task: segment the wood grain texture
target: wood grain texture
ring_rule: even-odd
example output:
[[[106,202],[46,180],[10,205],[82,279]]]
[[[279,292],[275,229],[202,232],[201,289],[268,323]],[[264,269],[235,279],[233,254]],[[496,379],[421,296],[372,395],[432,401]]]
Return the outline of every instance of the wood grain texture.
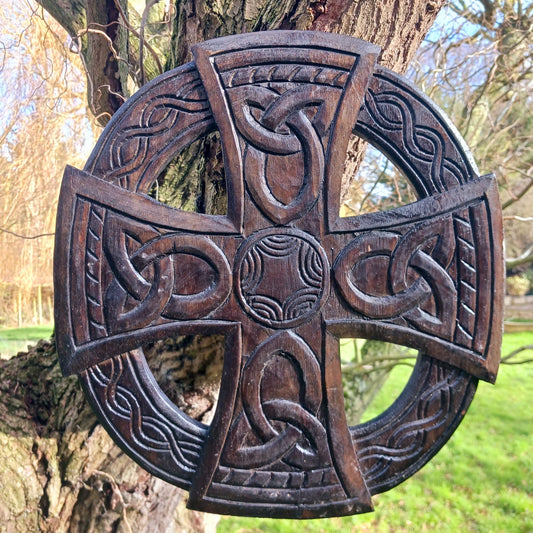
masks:
[[[118,111],[108,126],[83,171],[67,168],[60,198],[55,263],[57,344],[64,373],[78,373],[97,414],[120,446],[151,473],[190,491],[189,506],[210,512],[279,517],[311,518],[371,511],[371,495],[392,488],[425,464],[446,442],[465,414],[479,379],[495,381],[501,337],[503,274],[501,214],[494,177],[481,177],[459,135],[431,102],[396,74],[374,64],[380,49],[357,39],[313,32],[280,31],[220,38],[195,47],[195,61],[152,81]],[[191,419],[169,401],[152,377],[142,351],[143,344],[178,334],[213,334],[226,336],[222,389],[213,421],[209,427]],[[350,429],[344,411],[338,340],[344,336],[383,340],[420,350],[413,377],[392,408],[374,420]],[[222,137],[228,194],[228,210],[226,216],[189,213],[161,205],[146,195],[155,179],[178,152],[217,129]],[[416,203],[385,212],[345,218],[339,216],[343,162],[352,132],[371,142],[401,168],[421,198]]]

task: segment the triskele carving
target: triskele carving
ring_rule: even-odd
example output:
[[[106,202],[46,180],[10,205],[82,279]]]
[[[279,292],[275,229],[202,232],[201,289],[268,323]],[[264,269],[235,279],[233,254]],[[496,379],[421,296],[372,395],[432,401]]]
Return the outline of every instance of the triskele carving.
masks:
[[[223,462],[233,468],[258,468],[267,464],[289,465],[304,471],[331,466],[331,461],[326,430],[318,418],[319,410],[322,404],[320,377],[320,366],[315,355],[302,339],[287,330],[274,335],[255,349],[243,370],[242,389],[241,393],[243,410],[234,423],[224,453]],[[285,398],[276,391],[261,393],[262,378],[270,365],[276,365],[281,357],[301,379],[301,383],[297,383],[294,391]],[[243,436],[250,442],[257,442],[256,446],[243,444]],[[285,425],[281,431],[275,427],[281,422]]]
[[[66,167],[59,204],[55,259],[56,339],[64,374],[77,373],[98,416],[119,445],[148,471],[189,491],[189,507],[210,512],[277,517],[311,518],[371,511],[371,495],[393,488],[424,465],[446,442],[463,417],[473,397],[478,379],[495,381],[501,338],[503,269],[501,216],[495,179],[490,175],[481,178],[462,139],[438,109],[401,77],[375,64],[380,49],[360,40],[332,34],[278,31],[227,37],[194,46],[194,61],[155,79],[126,102],[109,123],[83,171]],[[210,427],[193,420],[171,403],[154,380],[143,355],[143,344],[181,334],[225,335],[226,345],[220,398]],[[381,340],[417,349],[420,354],[410,382],[391,408],[372,421],[350,428],[346,422],[338,339],[348,337]],[[156,178],[182,149],[216,130],[221,134],[228,194],[228,214],[215,216],[182,211],[162,204],[147,195]],[[369,141],[401,169],[420,197],[415,203],[387,211],[352,217],[339,217],[344,159],[352,133]]]

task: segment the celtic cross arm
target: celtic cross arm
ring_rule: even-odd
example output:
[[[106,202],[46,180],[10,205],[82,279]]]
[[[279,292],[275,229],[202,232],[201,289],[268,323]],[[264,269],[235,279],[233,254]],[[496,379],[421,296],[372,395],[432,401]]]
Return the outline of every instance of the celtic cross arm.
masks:
[[[155,80],[128,101],[108,125],[84,170],[66,169],[59,205],[55,265],[57,347],[64,372],[79,374],[89,399],[110,433],[128,454],[154,474],[190,491],[189,506],[200,510],[264,516],[309,517],[344,515],[372,510],[371,495],[393,487],[422,466],[444,444],[465,414],[479,378],[493,382],[497,372],[501,331],[503,269],[501,216],[494,177],[480,177],[462,140],[436,107],[399,76],[375,65],[379,50],[369,43],[337,35],[280,31],[222,38],[196,46],[193,62]],[[189,418],[169,401],[150,374],[142,350],[144,343],[180,334],[221,334],[226,337],[222,387],[213,422],[208,427]],[[349,428],[345,415],[338,341],[345,336],[381,340],[417,349],[420,355],[409,385],[390,410],[367,424]],[[228,211],[224,217],[189,213],[160,204],[147,195],[154,180],[177,153],[216,129],[220,132],[228,193]],[[345,218],[339,217],[341,181],[345,154],[352,132],[370,141],[401,168],[419,196],[418,202],[385,212]]]

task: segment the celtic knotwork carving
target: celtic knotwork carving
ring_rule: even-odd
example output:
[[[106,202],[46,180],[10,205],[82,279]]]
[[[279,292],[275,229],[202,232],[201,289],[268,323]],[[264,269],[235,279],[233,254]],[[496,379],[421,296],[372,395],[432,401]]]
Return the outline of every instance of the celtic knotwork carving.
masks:
[[[363,443],[359,456],[360,464],[370,491],[374,494],[391,488],[391,480],[400,472],[409,475],[417,470],[432,455],[434,439],[449,438],[454,429],[460,421],[461,413],[470,402],[476,390],[477,379],[467,376],[459,369],[450,370],[429,357],[421,356],[406,388],[412,392],[419,391],[421,401],[413,403],[407,395],[400,397],[390,410],[382,415],[382,430],[376,430],[372,423],[363,424],[351,430],[354,438],[358,443]],[[455,413],[454,420],[450,425],[450,413]],[[402,420],[400,424],[400,411]]]
[[[302,215],[317,199],[324,172],[324,154],[318,131],[324,135],[333,119],[340,91],[331,87],[299,87],[289,90],[281,95],[271,89],[244,86],[229,91],[230,98],[238,102],[244,102],[244,106],[233,106],[237,129],[248,144],[244,158],[245,172],[250,193],[263,212],[274,222],[284,224]],[[315,113],[311,120],[307,114],[310,109]],[[284,176],[283,180],[278,179],[280,175]]]
[[[410,180],[420,196],[424,197],[447,190],[453,187],[463,185],[476,176],[477,170],[460,136],[450,122],[419,94],[414,95],[412,89],[399,81],[393,73],[382,68],[373,78],[365,97],[365,105],[360,114],[355,129],[360,134],[382,148],[393,161],[410,176]]]
[[[280,332],[263,343],[253,352],[243,370],[242,393],[243,411],[236,420],[225,448],[222,460],[224,465],[232,467],[253,468],[268,464],[275,470],[275,463],[279,461],[296,467],[301,470],[310,470],[331,465],[326,431],[317,417],[322,401],[320,381],[320,366],[313,353],[303,340],[289,332]],[[281,397],[270,387],[262,385],[270,371],[271,377],[275,379],[277,368],[281,364],[289,365],[294,382],[286,397]],[[285,426],[280,430],[280,424]]]
[[[149,227],[109,214],[106,220],[106,230],[104,236],[104,249],[110,268],[115,276],[105,294],[106,322],[110,333],[142,328],[149,325],[159,317],[182,320],[205,317],[225,301],[231,289],[231,274],[227,259],[216,245],[206,237],[178,234],[167,234],[163,236]],[[193,294],[178,294],[175,285],[178,280],[183,284],[182,276],[192,277],[196,269],[196,277],[209,280],[204,288]],[[198,258],[197,265],[191,264],[191,258]]]
[[[55,258],[56,340],[64,373],[78,373],[86,393],[103,423],[124,450],[151,472],[190,491],[188,506],[207,511],[278,517],[312,517],[348,514],[372,510],[371,495],[391,488],[415,472],[441,448],[462,419],[472,399],[478,379],[494,381],[498,366],[503,283],[502,234],[497,188],[493,176],[480,177],[460,136],[431,102],[400,77],[374,64],[379,50],[368,43],[337,35],[285,31],[218,39],[196,46],[193,62],[155,80],[130,99],[111,120],[83,171],[66,168],[59,204]],[[222,387],[213,422],[209,427],[192,420],[169,402],[150,373],[141,346],[172,335],[218,334],[226,337]],[[408,386],[390,409],[372,421],[349,429],[346,422],[338,341],[345,336],[381,340],[417,349],[420,355]],[[228,194],[228,215],[214,216],[175,210],[146,196],[157,176],[181,150],[216,129],[220,130]],[[421,198],[417,202],[385,212],[342,218],[339,212],[344,155],[352,132],[370,141],[403,170]]]
[[[358,237],[341,252],[334,266],[335,278],[345,300],[357,311],[371,318],[387,319],[403,317],[423,331],[451,341],[454,329],[456,309],[456,290],[453,280],[447,271],[454,254],[454,236],[451,216],[414,227],[403,236],[389,232],[375,232]]]
[[[120,431],[131,433],[135,441],[133,452],[143,465],[143,455],[147,454],[156,459],[152,461],[162,477],[173,483],[189,483],[189,478],[196,469],[199,461],[202,444],[205,438],[205,429],[186,418],[181,412],[164,397],[154,380],[153,390],[144,390],[138,385],[151,376],[143,357],[135,351],[112,358],[101,365],[88,369],[84,374],[84,388],[89,397],[101,397],[105,407],[99,413],[109,430],[120,439]],[[169,413],[173,413],[175,417],[169,417]]]
[[[412,157],[427,165],[429,169],[430,182],[434,188],[430,193],[446,191],[446,185],[463,183],[459,166],[451,158],[444,156],[445,142],[441,135],[435,130],[416,123],[415,112],[409,104],[408,100],[403,98],[396,92],[382,92],[377,95],[369,89],[365,102],[365,108],[376,125],[382,129],[402,135],[405,149]]]
[[[138,118],[127,114],[122,114],[120,127],[108,146],[96,148],[86,166],[87,170],[131,190],[147,192],[153,181],[169,161],[174,153],[214,127],[206,95],[195,68],[183,68],[183,75],[178,78],[167,74],[160,77],[156,82],[157,90],[152,92]]]

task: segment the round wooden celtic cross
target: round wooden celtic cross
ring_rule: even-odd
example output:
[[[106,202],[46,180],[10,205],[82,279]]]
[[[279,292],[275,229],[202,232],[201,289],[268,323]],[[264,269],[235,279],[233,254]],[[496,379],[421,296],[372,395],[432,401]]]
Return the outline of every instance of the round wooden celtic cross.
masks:
[[[443,446],[462,418],[473,397],[478,379],[495,381],[501,337],[503,271],[501,214],[494,177],[481,177],[458,133],[431,102],[401,77],[375,64],[379,48],[360,40],[331,34],[277,31],[217,39],[194,47],[194,62],[156,78],[125,103],[106,128],[84,170],[66,169],[59,205],[55,262],[56,332],[61,365],[66,374],[78,373],[96,413],[119,445],[150,472],[189,491],[189,507],[212,512],[279,517],[323,517],[371,511],[371,495],[390,489],[417,471]],[[226,337],[221,393],[210,427],[191,419],[170,402],[151,375],[141,348],[147,342],[183,334],[222,334]],[[383,340],[419,350],[419,357],[407,388],[387,411],[375,419],[352,428],[346,424],[339,354],[339,337]],[[229,204],[226,216],[185,212],[157,202],[147,195],[154,181],[179,152],[216,129],[221,135]],[[366,138],[402,170],[418,194],[417,202],[388,211],[353,217],[339,217],[342,172],[350,134]]]

